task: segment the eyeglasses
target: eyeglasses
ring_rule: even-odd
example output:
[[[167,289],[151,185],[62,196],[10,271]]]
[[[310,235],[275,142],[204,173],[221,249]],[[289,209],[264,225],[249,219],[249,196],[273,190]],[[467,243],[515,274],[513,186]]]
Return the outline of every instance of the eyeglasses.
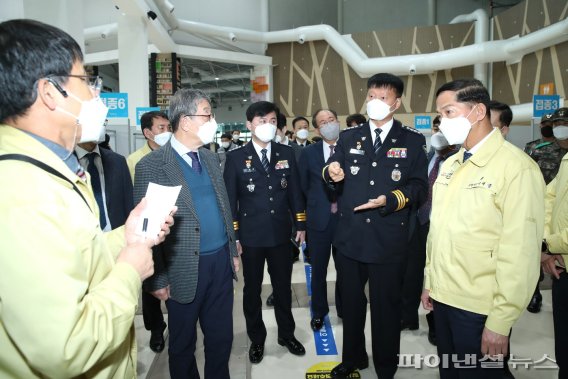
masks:
[[[55,88],[66,98],[68,94],[55,79],[56,78],[69,77],[78,78],[85,82],[90,88],[94,93],[97,97],[100,93],[102,88],[102,79],[100,76],[80,75],[75,75],[70,74],[66,75],[56,75],[48,76],[46,79],[55,86]]]
[[[210,121],[211,119],[215,119],[215,114],[211,113],[213,114],[189,114],[184,116],[192,117],[194,116],[203,117],[207,117],[208,119],[206,120]]]

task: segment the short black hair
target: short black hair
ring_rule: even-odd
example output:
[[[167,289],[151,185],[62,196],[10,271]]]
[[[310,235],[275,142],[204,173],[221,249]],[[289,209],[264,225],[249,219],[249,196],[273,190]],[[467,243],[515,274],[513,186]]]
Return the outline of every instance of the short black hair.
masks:
[[[470,103],[471,105],[480,104],[478,103],[484,104],[487,110],[487,115],[490,116],[490,110],[489,106],[490,98],[488,91],[478,79],[459,79],[444,84],[436,91],[436,98],[443,92],[448,91],[456,92],[455,96],[458,102],[465,103]]]
[[[437,126],[439,126],[441,123],[441,119],[440,115],[438,115],[433,119],[432,124],[432,125]]]
[[[327,111],[332,113],[335,116],[336,120],[338,116],[337,115],[336,111],[335,111],[331,109],[324,108],[320,108],[313,113],[312,118],[312,124],[315,129],[319,128],[318,127],[316,120],[317,115],[321,112],[323,111]]]
[[[277,128],[278,130],[282,130],[287,124],[287,120],[286,116],[282,113],[279,113],[277,120]]]
[[[231,140],[232,139],[232,135],[228,133],[223,133],[220,137],[220,139],[224,139],[223,138]]]
[[[357,113],[356,114],[352,114],[347,117],[346,120],[346,124],[349,128],[351,126],[352,122],[356,122],[357,125],[359,125],[366,122],[367,121],[365,117],[361,114]]]
[[[306,118],[302,116],[297,116],[299,117],[295,117],[292,122],[292,126],[295,130],[295,124],[299,121],[303,120],[307,122],[309,128],[310,123]]]
[[[156,118],[163,118],[167,120],[168,120],[168,117],[165,112],[161,111],[152,111],[142,114],[142,115],[140,119],[141,127],[142,130],[147,129],[151,129],[153,123],[153,119]]]
[[[246,111],[246,115],[247,121],[252,122],[253,119],[258,116],[262,117],[272,112],[275,112],[277,118],[280,113],[278,107],[274,103],[266,101],[259,101],[254,103],[253,103],[248,107]]]
[[[37,96],[37,81],[43,78],[50,77],[61,84],[66,82],[74,64],[78,62],[83,62],[83,55],[80,47],[77,43],[69,34],[58,28],[33,20],[16,19],[0,23],[0,122],[24,116],[36,100]]]
[[[387,73],[378,73],[369,78],[367,82],[367,89],[374,88],[380,88],[384,87],[393,89],[395,92],[398,99],[402,96],[404,88],[404,84],[402,80],[398,77],[394,75]]]
[[[513,118],[513,114],[511,109],[507,104],[503,103],[493,100],[492,99],[489,103],[489,108],[498,112],[500,112],[499,119],[500,123],[508,127],[511,123]]]

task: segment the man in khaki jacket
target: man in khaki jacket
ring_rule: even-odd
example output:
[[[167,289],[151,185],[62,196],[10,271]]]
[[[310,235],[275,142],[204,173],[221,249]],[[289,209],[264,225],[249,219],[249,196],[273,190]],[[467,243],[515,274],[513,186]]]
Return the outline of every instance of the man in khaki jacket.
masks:
[[[0,175],[3,179],[0,189],[0,354],[0,378],[69,378],[73,377],[131,379],[136,378],[136,351],[133,322],[142,280],[153,274],[152,245],[162,241],[169,230],[169,225],[162,225],[163,231],[145,241],[134,233],[145,204],[138,206],[130,215],[125,226],[104,234],[99,224],[99,213],[90,182],[91,178],[83,170],[73,152],[78,142],[96,141],[104,132],[104,123],[107,111],[98,96],[102,83],[101,78],[88,76],[83,67],[83,56],[79,46],[68,34],[54,27],[32,20],[14,20],[0,23]],[[173,225],[173,217],[167,217],[167,222]]]
[[[548,184],[545,202],[545,230],[541,256],[541,263],[544,271],[553,276],[552,298],[555,341],[555,354],[557,363],[559,367],[559,378],[566,378],[568,374],[568,277],[566,271],[566,263],[568,259],[568,153],[562,159],[557,176]],[[564,144],[568,143],[568,108],[561,108],[553,114],[553,130],[559,141]]]
[[[544,182],[538,166],[529,156],[505,140],[497,128],[493,128],[490,121],[489,93],[477,79],[463,79],[444,84],[437,92],[436,106],[441,118],[440,129],[450,144],[461,144],[462,148],[443,163],[433,187],[431,222],[428,236],[424,291],[421,301],[426,309],[434,310],[441,378],[501,378],[507,376],[508,367],[502,358],[507,356],[511,328],[527,305],[531,297],[539,275],[539,254],[544,221]]]

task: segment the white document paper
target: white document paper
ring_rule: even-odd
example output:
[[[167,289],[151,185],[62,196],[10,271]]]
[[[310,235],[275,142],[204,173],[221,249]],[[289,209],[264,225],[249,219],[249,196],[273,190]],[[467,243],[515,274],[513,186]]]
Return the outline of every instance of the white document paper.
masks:
[[[138,223],[136,231],[138,235],[144,236],[149,238],[153,238],[159,234],[162,225],[174,206],[181,190],[182,186],[172,186],[174,187],[165,186],[150,182],[145,196],[147,204]]]

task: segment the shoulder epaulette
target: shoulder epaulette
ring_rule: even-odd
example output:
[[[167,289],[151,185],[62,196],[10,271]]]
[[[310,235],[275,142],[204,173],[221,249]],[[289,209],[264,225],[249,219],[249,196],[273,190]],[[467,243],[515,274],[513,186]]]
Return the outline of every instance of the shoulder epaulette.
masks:
[[[243,148],[244,147],[246,146],[244,145],[240,146],[239,146],[233,149],[226,152],[228,154],[235,152]]]
[[[402,124],[402,128],[409,131],[419,135],[422,135],[422,133],[415,128],[410,127],[403,125]]]
[[[355,130],[363,126],[364,125],[366,124],[363,123],[355,126],[353,126],[349,127],[342,130],[341,131],[341,132],[352,131],[350,130]]]
[[[547,146],[553,143],[554,142],[545,142],[547,141],[543,142],[539,144],[534,147],[534,150],[539,149],[539,148]]]

